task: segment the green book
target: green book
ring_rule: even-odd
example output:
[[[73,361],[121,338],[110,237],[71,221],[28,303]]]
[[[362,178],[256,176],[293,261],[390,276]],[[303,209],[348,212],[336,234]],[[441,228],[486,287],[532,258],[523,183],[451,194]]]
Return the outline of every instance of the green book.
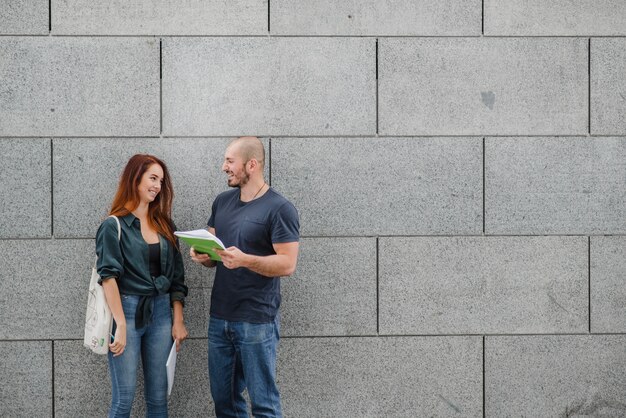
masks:
[[[225,247],[221,240],[203,228],[198,230],[188,231],[177,231],[173,233],[191,247],[198,253],[208,254],[212,260],[221,261],[221,259],[214,250],[217,249],[225,249]]]

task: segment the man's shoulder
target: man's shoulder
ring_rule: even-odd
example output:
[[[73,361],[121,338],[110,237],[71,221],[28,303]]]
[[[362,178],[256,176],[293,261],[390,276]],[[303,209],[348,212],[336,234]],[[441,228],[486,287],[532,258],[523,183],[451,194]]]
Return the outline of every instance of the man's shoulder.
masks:
[[[214,201],[219,203],[220,202],[228,201],[233,199],[236,198],[238,199],[239,193],[239,189],[237,188],[233,188],[235,189],[230,189],[225,191],[218,194],[214,200]]]
[[[280,213],[281,215],[298,217],[296,209],[292,202],[278,192],[273,189],[269,189],[269,193],[271,193],[270,200],[271,211],[274,213]]]
[[[281,206],[284,204],[288,204],[292,206],[294,205],[285,197],[273,188],[268,189],[268,196],[274,205]]]

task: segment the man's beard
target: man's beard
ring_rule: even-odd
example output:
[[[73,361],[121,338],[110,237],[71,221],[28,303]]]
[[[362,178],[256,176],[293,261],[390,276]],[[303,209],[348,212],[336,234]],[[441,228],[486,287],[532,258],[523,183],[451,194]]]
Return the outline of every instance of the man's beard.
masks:
[[[243,175],[239,178],[235,178],[232,180],[238,180],[236,184],[232,184],[229,180],[228,183],[229,187],[238,188],[240,188],[244,186],[248,183],[249,179],[249,174],[248,174],[246,169],[244,167]]]

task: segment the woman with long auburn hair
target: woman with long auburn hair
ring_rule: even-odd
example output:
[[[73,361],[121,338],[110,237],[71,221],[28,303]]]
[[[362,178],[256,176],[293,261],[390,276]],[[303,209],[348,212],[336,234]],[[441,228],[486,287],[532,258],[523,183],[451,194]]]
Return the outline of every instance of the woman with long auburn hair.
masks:
[[[129,417],[135,393],[138,363],[141,357],[143,368],[146,411],[148,417],[167,417],[167,376],[165,364],[174,340],[178,351],[188,334],[183,319],[184,300],[188,290],[184,283],[184,272],[182,258],[174,233],[175,228],[170,218],[173,196],[172,182],[167,167],[163,161],[152,155],[138,154],[130,158],[121,176],[108,218],[101,223],[96,236],[97,268],[107,301],[113,315],[114,323],[108,358],[112,387],[112,398],[109,417]],[[122,237],[118,239],[118,223],[112,216],[118,217]]]

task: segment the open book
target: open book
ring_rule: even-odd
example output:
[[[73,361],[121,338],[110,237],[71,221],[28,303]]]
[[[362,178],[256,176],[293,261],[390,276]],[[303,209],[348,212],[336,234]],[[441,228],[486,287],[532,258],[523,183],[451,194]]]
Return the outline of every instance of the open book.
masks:
[[[200,230],[186,231],[176,231],[174,234],[193,248],[196,252],[208,254],[212,260],[221,261],[221,259],[214,250],[217,249],[225,249],[225,247],[221,240],[209,232],[205,229],[198,229]]]

